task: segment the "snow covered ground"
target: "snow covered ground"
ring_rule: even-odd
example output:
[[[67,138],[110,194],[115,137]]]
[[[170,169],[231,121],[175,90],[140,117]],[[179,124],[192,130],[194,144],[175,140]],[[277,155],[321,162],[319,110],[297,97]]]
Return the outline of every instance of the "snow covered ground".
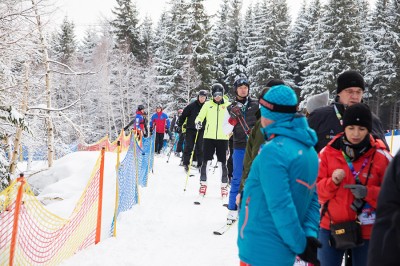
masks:
[[[199,175],[197,169],[191,169],[195,176],[189,177],[186,192],[184,190],[186,175],[182,167],[178,166],[180,159],[172,155],[168,163],[165,154],[155,158],[154,173],[149,175],[148,187],[140,189],[140,204],[134,206],[132,210],[121,214],[117,223],[117,238],[107,238],[106,234],[109,228],[114,209],[115,187],[115,168],[116,155],[108,152],[106,155],[104,211],[103,218],[102,242],[83,251],[66,261],[62,265],[187,265],[238,265],[239,261],[236,243],[237,227],[232,227],[225,235],[219,236],[213,235],[213,231],[221,227],[226,222],[227,208],[223,207],[220,197],[220,183],[217,177],[217,173],[219,169],[215,169],[215,174],[209,178],[207,196],[201,205],[194,205],[194,201],[197,197],[199,186]],[[37,174],[30,178],[29,182],[43,190],[39,196],[42,200],[47,200],[49,210],[61,216],[68,217],[85,186],[86,182],[97,159],[99,152],[77,152],[57,161],[51,170]],[[55,175],[59,181],[49,186],[44,185],[52,183]],[[57,198],[65,200],[50,201],[49,198]]]
[[[155,158],[154,172],[149,175],[148,187],[140,189],[140,204],[134,206],[132,210],[120,214],[117,224],[117,238],[107,237],[113,215],[115,200],[115,174],[116,154],[106,152],[105,169],[104,202],[102,240],[99,244],[82,251],[66,261],[61,265],[127,265],[131,266],[174,265],[178,266],[217,265],[239,265],[238,252],[236,244],[237,226],[233,226],[225,235],[219,236],[213,235],[213,231],[219,228],[226,222],[227,209],[222,204],[220,197],[220,182],[217,177],[218,169],[212,169],[208,184],[207,196],[200,206],[192,204],[197,197],[199,185],[199,175],[196,168],[191,170],[196,175],[188,178],[186,193],[184,189],[186,176],[182,167],[178,166],[180,159],[172,155],[168,163],[165,154]],[[29,178],[28,182],[41,191],[39,198],[47,204],[47,208],[57,215],[68,218],[86,185],[100,152],[77,152],[68,155],[56,161],[54,166],[49,170],[40,172]],[[396,136],[393,141],[392,152],[393,156],[400,148],[400,136]],[[391,139],[387,136],[387,141],[390,146]],[[41,168],[37,163],[34,167]],[[23,171],[23,165],[19,170]]]

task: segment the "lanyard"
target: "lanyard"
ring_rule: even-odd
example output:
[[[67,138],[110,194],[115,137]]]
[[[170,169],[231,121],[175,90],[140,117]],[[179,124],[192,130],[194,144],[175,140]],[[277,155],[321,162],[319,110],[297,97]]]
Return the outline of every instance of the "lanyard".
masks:
[[[341,126],[343,126],[343,123],[342,116],[338,110],[336,105],[334,103],[334,107],[335,113],[339,121]]]
[[[366,166],[369,158],[365,158],[362,165],[360,170],[357,173],[355,170],[354,166],[351,161],[349,157],[342,151],[342,153],[351,171],[353,176],[356,181],[357,184],[362,184],[359,179],[359,175]]]

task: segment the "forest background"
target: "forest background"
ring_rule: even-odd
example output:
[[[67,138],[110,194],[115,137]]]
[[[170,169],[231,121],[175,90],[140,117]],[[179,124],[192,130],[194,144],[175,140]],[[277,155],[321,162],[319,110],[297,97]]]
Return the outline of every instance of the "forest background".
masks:
[[[157,103],[163,105],[165,112],[171,115],[179,108],[183,108],[200,89],[208,90],[213,82],[223,83],[229,97],[233,97],[231,88],[235,79],[244,74],[251,83],[251,95],[257,97],[269,78],[279,78],[295,89],[301,101],[306,102],[309,96],[328,90],[334,98],[336,76],[347,69],[359,70],[365,77],[367,84],[364,100],[381,119],[385,129],[399,128],[400,21],[400,3],[395,0],[378,0],[370,7],[367,0],[330,0],[323,3],[318,0],[304,1],[297,17],[292,22],[286,0],[258,0],[242,10],[242,0],[220,0],[220,7],[216,15],[209,17],[204,8],[204,0],[169,0],[157,23],[146,16],[142,20],[133,0],[116,0],[112,19],[102,19],[96,27],[88,28],[82,39],[77,40],[74,22],[65,17],[61,25],[54,30],[56,8],[52,0],[2,0],[0,4],[0,137],[3,141],[0,150],[0,175],[2,182],[14,174],[17,159],[30,153],[29,158],[46,157],[51,167],[54,158],[58,158],[73,150],[79,142],[93,143],[106,135],[113,141],[120,131],[133,117],[138,104],[143,104],[151,116]]]

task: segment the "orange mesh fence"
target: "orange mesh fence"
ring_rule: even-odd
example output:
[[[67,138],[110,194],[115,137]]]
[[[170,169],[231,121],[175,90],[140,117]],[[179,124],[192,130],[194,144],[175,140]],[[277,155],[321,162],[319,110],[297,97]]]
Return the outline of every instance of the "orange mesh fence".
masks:
[[[110,142],[108,136],[103,137],[102,139],[95,143],[91,144],[84,144],[82,143],[78,144],[78,151],[100,151],[104,146],[106,149],[106,151],[115,152],[117,152],[117,144],[119,140],[121,144],[121,150],[123,151],[127,151],[129,147],[130,139],[130,138],[132,134],[133,133],[129,132],[129,135],[125,136],[125,134],[124,130],[121,130],[121,132],[117,139],[112,142]]]
[[[23,177],[14,180],[10,186],[0,193],[0,265],[57,265],[80,250],[99,242],[101,229],[102,180],[104,167],[104,149],[96,162],[86,187],[82,194],[71,215],[67,220],[48,211],[36,197]],[[112,145],[107,146],[106,143],[110,144],[107,137],[92,145],[82,146],[81,150],[91,151],[101,149],[103,144],[108,149],[118,153],[117,170],[116,210],[111,228],[112,235],[116,236],[116,218],[120,212],[127,211],[139,202],[138,185],[146,186],[149,172],[152,168],[154,157],[154,148],[155,136],[143,139],[143,146],[139,147],[135,134],[130,134],[126,137],[123,131],[117,139],[125,145],[130,142],[125,158],[120,165],[119,158],[120,150]]]
[[[100,175],[100,163],[103,156],[100,156],[92,172],[91,177],[72,214],[69,219],[65,219],[53,214],[47,210],[35,196],[28,185],[22,177],[16,180],[5,190],[0,195],[0,265],[57,265],[63,260],[71,256],[78,251],[87,247],[95,243],[98,212]],[[18,190],[20,190],[20,197],[18,197]]]

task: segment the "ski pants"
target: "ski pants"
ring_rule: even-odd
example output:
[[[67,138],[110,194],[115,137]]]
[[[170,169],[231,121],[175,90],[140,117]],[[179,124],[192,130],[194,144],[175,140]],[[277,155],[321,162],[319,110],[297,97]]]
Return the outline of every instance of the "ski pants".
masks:
[[[320,228],[318,239],[322,244],[322,248],[318,248],[317,255],[319,260],[323,266],[342,266],[343,256],[345,251],[333,248],[329,244],[330,231],[323,228]],[[355,266],[367,265],[367,258],[368,254],[369,240],[364,239],[364,245],[351,249],[352,255],[352,265]]]
[[[228,146],[228,140],[227,140],[204,139],[203,151],[204,153],[204,161],[201,168],[200,175],[200,181],[207,181],[207,175],[208,171],[207,166],[210,165],[216,152],[217,160],[221,165],[221,174],[222,172],[221,181],[223,183],[227,183],[228,181],[226,161],[226,158]]]
[[[163,147],[164,137],[164,133],[156,133],[155,144],[155,151],[156,153],[160,153]]]
[[[241,178],[243,170],[243,163],[245,155],[245,148],[238,148],[233,150],[233,157],[232,155],[233,163],[233,176],[231,181],[231,185],[229,197],[228,208],[230,210],[237,210],[236,201],[236,197],[238,193],[241,181]]]
[[[183,157],[183,164],[185,165],[189,165],[192,152],[196,153],[197,165],[201,166],[203,162],[203,137],[204,131],[202,130],[198,131],[198,135],[197,130],[193,129],[187,129],[185,135],[185,141]],[[196,146],[194,148],[194,142],[196,138],[196,133],[197,135]]]

